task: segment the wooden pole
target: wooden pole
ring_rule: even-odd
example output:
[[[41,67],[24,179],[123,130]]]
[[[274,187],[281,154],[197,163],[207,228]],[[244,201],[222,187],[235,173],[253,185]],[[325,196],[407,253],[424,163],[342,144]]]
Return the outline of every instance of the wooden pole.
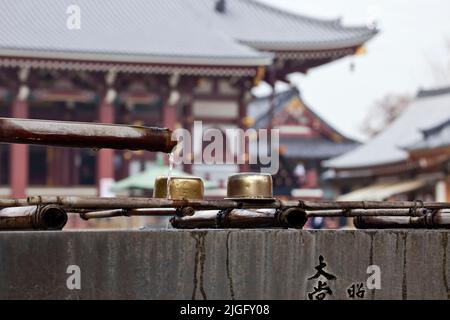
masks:
[[[174,228],[188,229],[197,228],[302,228],[307,220],[305,213],[299,210],[290,208],[282,212],[275,210],[247,210],[243,209],[225,210],[217,212],[209,212],[183,217],[176,216],[171,219],[171,223]]]
[[[248,209],[257,209],[270,208],[274,209],[297,208],[307,211],[333,211],[327,215],[344,216],[347,214],[351,214],[351,210],[398,209],[404,209],[405,215],[420,215],[419,209],[450,209],[450,203],[446,202],[424,202],[418,201],[386,202],[380,201],[330,202],[294,201],[270,200],[272,201],[260,201],[230,200],[226,199],[220,200],[175,200],[160,198],[114,198],[63,196],[33,196],[28,198],[16,199],[0,199],[0,207],[52,204],[59,205],[71,209],[126,209],[149,208],[177,208],[190,207],[196,210]],[[402,212],[401,210],[391,211],[395,215]],[[379,215],[384,215],[381,210]],[[406,213],[410,209],[410,214]]]
[[[427,214],[419,217],[396,216],[398,217],[388,216],[383,217],[379,216],[359,216],[354,218],[354,224],[357,229],[376,229],[399,228],[450,228],[450,210],[436,210],[427,212]]]
[[[122,216],[172,216],[176,214],[176,209],[144,209],[133,209],[129,210],[125,209],[119,209],[96,211],[84,212],[80,212],[80,217],[85,220],[102,218],[106,218]]]
[[[171,140],[171,130],[164,128],[107,124],[88,123],[67,121],[55,121],[26,119],[6,118],[0,118],[0,142],[26,144],[47,145],[69,147],[75,147],[99,149],[105,148],[114,149],[158,151],[168,153],[174,148],[178,142]]]
[[[63,208],[53,205],[49,205],[45,206],[29,206],[5,208],[0,210],[0,230],[59,230],[63,228],[67,222],[68,218],[67,213]]]

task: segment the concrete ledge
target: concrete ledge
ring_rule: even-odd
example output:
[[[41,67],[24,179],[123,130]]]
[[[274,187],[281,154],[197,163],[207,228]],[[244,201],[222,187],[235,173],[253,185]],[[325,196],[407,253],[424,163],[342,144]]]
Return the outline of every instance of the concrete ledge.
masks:
[[[325,299],[349,299],[348,289],[353,284],[363,283],[365,290],[364,299],[449,299],[450,295],[450,249],[448,245],[449,231],[427,230],[324,231],[292,230],[169,230],[147,231],[85,231],[41,232],[0,232],[0,299],[306,299],[321,279],[332,290],[332,294],[326,294]],[[78,265],[81,271],[81,290],[69,290],[65,284],[69,276],[66,272],[69,265]],[[368,265],[378,265],[381,271],[381,289],[368,290],[366,280],[370,276],[367,272]],[[328,280],[322,277],[307,280],[317,272],[315,268],[319,263],[319,256],[323,256],[326,266],[324,270],[335,276],[336,280]]]

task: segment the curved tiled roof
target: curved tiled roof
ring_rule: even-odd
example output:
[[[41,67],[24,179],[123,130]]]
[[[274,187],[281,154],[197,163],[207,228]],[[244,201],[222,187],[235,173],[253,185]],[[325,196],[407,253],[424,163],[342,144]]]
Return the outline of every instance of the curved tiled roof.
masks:
[[[196,65],[256,66],[272,64],[272,54],[258,50],[322,50],[358,46],[372,37],[376,31],[365,28],[345,28],[335,21],[319,20],[289,13],[261,4],[253,0],[226,0],[226,10],[222,13],[215,11],[215,0],[130,0],[126,1],[112,0],[2,0],[0,14],[0,56],[124,62],[163,64]],[[67,7],[75,3],[81,8],[81,30],[71,30],[66,27]]]
[[[422,129],[423,136],[421,139],[411,144],[406,146],[405,149],[411,151],[416,151],[430,149],[446,147],[450,146],[450,117],[444,121],[436,126],[423,130]]]
[[[316,113],[302,101],[302,105],[306,108],[308,113],[312,114],[318,121],[332,133],[342,137],[342,141],[338,142],[332,140],[326,136],[310,137],[280,136],[280,146],[284,146],[285,150],[283,156],[287,158],[316,159],[322,160],[337,156],[354,149],[360,144],[344,136],[316,114]],[[271,96],[255,98],[248,106],[248,115],[255,119],[254,128],[268,128],[269,112],[271,101]],[[275,93],[274,117],[286,107],[292,99],[297,99],[301,100],[300,94],[297,88],[293,87],[285,91]]]
[[[197,64],[260,65],[271,63],[268,55],[238,43],[225,34],[216,32],[200,23],[194,14],[190,14],[184,1],[158,1],[136,0],[125,1],[97,0],[82,0],[76,1],[81,10],[81,30],[70,30],[66,25],[68,6],[74,4],[74,0],[38,0],[34,1],[24,0],[2,0],[0,14],[0,54],[4,55],[76,59],[157,63]]]
[[[280,137],[280,146],[284,146],[284,150],[283,156],[287,158],[302,159],[309,159],[324,160],[344,154],[356,148],[359,144],[355,142],[349,141],[337,142],[322,138],[305,139],[297,137],[295,138]]]
[[[450,119],[450,90],[446,89],[439,89],[437,90],[421,90],[416,98],[391,125],[374,138],[363,145],[343,155],[324,162],[325,167],[340,169],[354,169],[392,164],[404,161],[409,157],[405,147],[417,142],[421,140],[423,130],[439,125],[446,119]]]
[[[289,12],[261,3],[255,0],[237,0],[227,1],[226,13],[220,14],[211,14],[214,1],[208,0],[188,0],[208,24],[217,26],[221,30],[239,41],[257,49],[275,51],[298,51],[338,49],[359,46],[373,37],[378,31],[364,27],[346,27],[341,25],[340,20],[323,20]]]
[[[297,99],[301,101],[302,105],[307,109],[309,113],[313,115],[329,132],[341,137],[343,141],[354,143],[355,141],[345,136],[322,118],[304,102],[297,87],[292,87],[287,90],[278,92],[275,93],[274,102],[274,117],[285,108],[288,103],[293,99]],[[256,128],[267,128],[270,115],[269,112],[272,97],[270,95],[261,97],[255,98],[248,104],[248,115],[256,120],[254,126]]]

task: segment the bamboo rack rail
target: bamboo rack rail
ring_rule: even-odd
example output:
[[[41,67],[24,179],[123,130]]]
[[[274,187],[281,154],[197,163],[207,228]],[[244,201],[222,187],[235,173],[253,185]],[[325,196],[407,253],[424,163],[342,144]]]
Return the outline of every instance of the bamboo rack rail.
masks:
[[[60,196],[32,196],[32,197],[17,199],[0,199],[0,207],[22,206],[35,205],[47,205],[51,204],[58,205],[68,209],[128,209],[151,208],[177,208],[190,207],[196,210],[248,209],[256,209],[271,208],[275,209],[298,208],[307,211],[320,211],[341,210],[343,215],[347,212],[355,209],[359,210],[380,209],[408,209],[396,213],[407,215],[420,215],[416,209],[424,208],[429,209],[450,209],[450,203],[445,202],[402,201],[398,202],[376,201],[325,201],[321,202],[307,201],[286,201],[282,200],[262,201],[213,200],[175,200],[159,198],[115,198]],[[339,214],[337,211],[333,211],[333,215]]]
[[[438,202],[407,201],[397,202],[371,201],[316,202],[310,201],[294,201],[272,200],[268,201],[230,200],[175,200],[160,198],[111,198],[60,196],[33,196],[28,198],[16,199],[0,199],[0,208],[16,209],[33,206],[37,207],[54,206],[68,212],[79,214],[84,220],[125,216],[172,216],[172,225],[179,228],[218,227],[230,228],[259,227],[288,227],[301,228],[310,217],[354,217],[356,226],[362,228],[407,226],[429,227],[450,226],[450,203]],[[212,211],[211,215],[202,215],[197,213]]]

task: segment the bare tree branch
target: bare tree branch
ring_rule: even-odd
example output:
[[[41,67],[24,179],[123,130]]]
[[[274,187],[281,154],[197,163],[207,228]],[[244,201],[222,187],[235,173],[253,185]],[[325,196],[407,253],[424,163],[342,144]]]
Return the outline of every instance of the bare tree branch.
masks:
[[[369,112],[362,124],[361,131],[369,138],[373,137],[379,133],[383,130],[396,119],[411,101],[411,97],[407,95],[403,95],[389,94],[380,100],[376,101],[374,105]]]

